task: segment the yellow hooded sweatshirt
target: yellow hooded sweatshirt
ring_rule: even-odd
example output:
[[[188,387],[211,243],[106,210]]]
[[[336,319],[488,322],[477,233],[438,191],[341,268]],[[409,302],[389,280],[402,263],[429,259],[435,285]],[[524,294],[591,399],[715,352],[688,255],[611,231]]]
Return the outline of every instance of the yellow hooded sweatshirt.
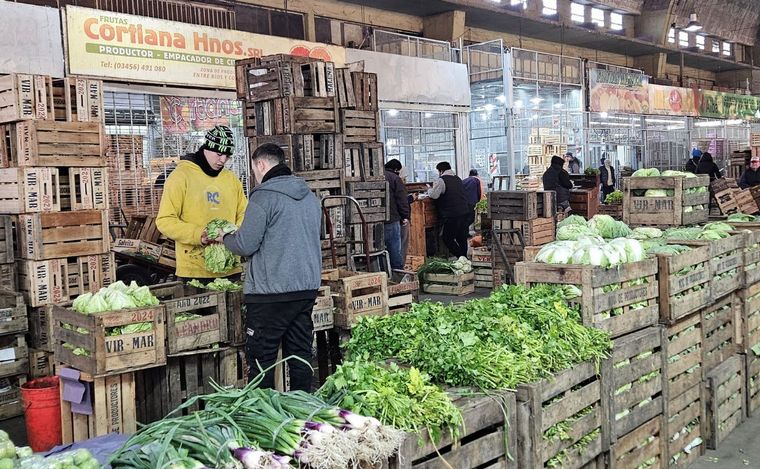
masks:
[[[241,182],[234,173],[224,168],[217,177],[210,177],[194,162],[182,160],[166,180],[160,205],[156,220],[156,225],[163,235],[175,241],[176,249],[176,275],[180,277],[193,278],[212,278],[231,275],[241,271],[240,266],[223,274],[215,274],[206,270],[202,254],[201,235],[208,222],[218,218],[233,222],[240,227],[247,205],[247,200]]]

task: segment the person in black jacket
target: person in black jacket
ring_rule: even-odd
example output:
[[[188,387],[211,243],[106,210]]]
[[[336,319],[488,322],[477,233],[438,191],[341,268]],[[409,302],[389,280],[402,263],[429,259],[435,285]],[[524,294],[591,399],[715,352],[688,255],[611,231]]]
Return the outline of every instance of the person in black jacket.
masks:
[[[698,165],[702,154],[701,150],[694,148],[691,154],[692,158],[686,163],[685,168],[685,172],[690,172],[696,174]]]
[[[755,186],[760,185],[760,156],[753,156],[750,161],[750,166],[742,173],[738,184],[741,189],[744,189]]]
[[[697,168],[696,174],[705,174],[709,175],[711,182],[722,177],[719,167],[714,163],[712,156],[709,152],[704,152],[701,157]]]
[[[401,250],[401,225],[408,226],[410,214],[410,208],[407,196],[407,190],[399,175],[402,168],[401,162],[397,159],[391,159],[385,165],[385,178],[388,184],[389,204],[389,219],[384,226],[384,233],[385,245],[390,257],[391,268],[394,270],[402,270],[404,267],[404,261]]]
[[[439,179],[435,181],[433,187],[427,192],[428,196],[435,200],[435,204],[443,227],[442,239],[451,254],[456,257],[467,256],[468,247],[469,221],[470,207],[465,195],[463,182],[454,172],[448,162],[440,162],[436,167],[439,173]]]
[[[600,177],[602,197],[602,202],[604,202],[607,196],[615,191],[615,185],[616,181],[614,168],[611,165],[611,159],[603,157],[601,161],[602,164],[599,169],[600,173]]]
[[[558,207],[564,210],[569,208],[570,191],[573,187],[568,173],[563,169],[564,159],[556,155],[552,157],[550,166],[545,172],[542,177],[544,190],[549,191],[555,191],[556,193]]]

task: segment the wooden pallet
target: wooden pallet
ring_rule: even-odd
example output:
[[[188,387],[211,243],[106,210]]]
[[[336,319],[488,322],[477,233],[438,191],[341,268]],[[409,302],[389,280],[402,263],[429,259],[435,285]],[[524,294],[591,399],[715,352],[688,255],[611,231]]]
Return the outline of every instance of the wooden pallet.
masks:
[[[165,324],[166,315],[164,306],[126,309],[89,315],[81,314],[55,304],[52,308],[54,350],[56,361],[69,365],[94,376],[110,376],[146,368],[162,365],[166,363]],[[152,323],[150,331],[110,336],[110,329],[139,323]],[[70,347],[84,349],[90,355],[75,355]]]
[[[709,267],[710,253],[709,246],[696,246],[690,250],[677,255],[657,254],[659,270],[658,274],[660,298],[660,321],[665,324],[672,324],[676,321],[707,306],[712,300],[710,293],[710,288],[712,277]],[[688,273],[680,273],[684,269],[689,269]]]
[[[48,77],[40,75],[18,74],[11,74],[0,77],[0,123],[31,119],[51,119],[51,112],[49,98],[49,91],[50,81]]]
[[[702,332],[702,344],[703,356],[702,360],[703,376],[706,377],[711,371],[737,353],[737,341],[736,337],[737,327],[736,323],[737,317],[737,312],[741,306],[738,295],[730,294],[718,300],[701,310]]]
[[[475,276],[474,272],[468,272],[461,275],[451,274],[438,274],[428,273],[424,274],[422,279],[423,285],[422,284],[424,293],[447,295],[463,296],[475,292]]]
[[[385,222],[389,216],[389,202],[388,185],[386,181],[361,182],[346,182],[346,193],[356,199],[361,207],[366,221],[370,223]],[[351,203],[348,208],[348,215],[347,220],[349,224],[362,223],[355,205]]]
[[[192,287],[188,287],[179,281],[151,286],[151,292],[158,298],[166,310],[166,336],[167,344],[166,353],[170,355],[181,353],[195,351],[227,342],[228,335],[226,302],[224,293],[210,290],[198,290]],[[184,314],[200,315],[199,318],[181,321],[177,319]]]
[[[710,178],[706,175],[700,175],[694,178],[676,177],[629,177],[623,179],[623,221],[630,225],[669,226],[677,226],[688,225],[707,222],[708,212],[709,192],[687,194],[687,190],[699,187],[708,187]],[[649,189],[661,189],[674,191],[674,195],[670,197],[645,197],[640,193]],[[693,207],[690,212],[685,211],[688,207]],[[697,206],[703,206],[700,210]]]
[[[707,384],[706,405],[706,419],[707,448],[716,449],[735,428],[746,419],[746,372],[744,356],[735,354],[706,375]]]
[[[461,411],[464,423],[458,441],[454,441],[448,433],[443,434],[440,441],[433,445],[427,432],[422,431],[421,435],[409,434],[402,443],[398,453],[382,466],[391,469],[437,469],[445,467],[461,468],[472,467],[486,467],[496,469],[516,469],[523,466],[517,463],[516,448],[518,437],[516,430],[517,426],[515,394],[511,392],[501,392],[485,396],[463,397],[456,394],[449,395],[453,402]]]
[[[625,469],[641,467],[667,467],[666,444],[668,435],[664,432],[663,415],[658,415],[629,433],[620,437],[615,443],[611,445],[608,467],[610,469]]]
[[[528,286],[543,283],[578,286],[582,292],[580,299],[573,300],[581,305],[581,320],[584,325],[607,331],[614,338],[657,324],[660,314],[658,277],[658,262],[654,259],[648,259],[640,262],[624,264],[607,269],[589,265],[555,265],[532,262],[519,262],[514,267],[516,283]],[[610,285],[617,289],[608,292]],[[616,288],[622,284],[622,288]]]
[[[663,371],[665,363],[665,354],[662,347],[663,333],[661,326],[654,326],[614,339],[611,357],[603,362],[601,380],[603,391],[609,396],[611,429],[611,441],[615,441],[663,412]]]
[[[0,378],[26,374],[29,369],[29,350],[23,334],[11,335],[0,336],[0,355],[5,358],[0,364]]]
[[[355,97],[355,109],[363,111],[376,111],[379,109],[378,104],[378,89],[377,74],[364,72],[352,72],[351,75]]]
[[[245,354],[242,348],[235,347],[203,351],[167,358],[167,365],[135,372],[136,408],[137,421],[146,424],[162,419],[179,406],[194,396],[213,392],[212,381],[219,385],[239,388],[244,385],[247,378],[247,371],[245,365]],[[202,409],[201,405],[196,404],[175,415],[180,416]]]
[[[523,241],[526,246],[531,245],[537,246],[546,244],[555,240],[555,233],[556,225],[554,217],[547,217],[543,218],[536,218],[529,220],[493,220],[493,230],[508,229],[514,229],[519,230],[522,235]]]
[[[81,373],[80,380],[84,385],[89,387],[89,391],[92,401],[92,415],[87,415],[72,412],[71,403],[63,399],[64,385],[60,386],[61,402],[62,441],[65,445],[113,433],[131,434],[137,431],[135,386],[134,373],[125,373],[103,377],[94,377],[85,373]]]
[[[55,121],[82,122],[104,122],[103,85],[102,80],[89,79],[77,77],[70,77],[59,79],[52,79],[50,92]]]
[[[20,386],[26,382],[26,376],[22,375],[0,378],[0,389],[4,389],[0,394],[0,421],[24,415],[24,408],[21,397]]]
[[[43,261],[18,261],[19,281],[19,289],[24,295],[27,305],[35,307],[54,303],[58,304],[72,301],[76,296],[88,292],[95,292],[115,281],[115,262],[112,253],[99,255],[76,257]]]
[[[555,216],[556,208],[556,196],[554,192],[548,191],[492,191],[487,194],[489,209],[489,218],[494,221],[499,220],[531,220],[537,218],[546,218]]]
[[[98,167],[106,165],[105,155],[106,149],[102,124],[93,122],[61,122],[39,120],[35,121],[26,121],[0,126],[0,153],[0,167],[30,166],[81,167]]]
[[[40,213],[19,215],[17,229],[21,258],[32,260],[44,260],[76,256],[85,256],[106,253],[110,251],[110,237],[108,219],[108,212],[104,210],[86,210],[72,213]]]
[[[29,352],[29,375],[31,379],[36,378],[50,376],[54,375],[54,353],[42,350],[30,349]]]
[[[27,309],[23,297],[20,293],[12,291],[6,291],[0,290],[0,335],[26,333],[28,329]]]
[[[549,462],[558,462],[554,467],[570,469],[582,468],[587,464],[596,460],[598,456],[609,450],[610,444],[609,423],[610,423],[608,398],[602,391],[602,385],[596,374],[596,365],[589,362],[577,365],[550,378],[529,384],[519,385],[517,393],[518,460],[520,468],[533,469],[545,468]],[[562,422],[566,422],[570,428],[566,432],[571,436],[566,440],[556,439],[552,440],[545,438],[546,432]],[[583,438],[591,441],[581,450],[572,447]]]
[[[289,134],[309,134],[338,133],[338,115],[336,107],[335,98],[307,97],[290,97],[253,103],[253,111],[246,110],[246,126],[251,128],[247,134],[249,136],[284,135]]]
[[[663,347],[665,359],[663,378],[663,393],[667,399],[674,398],[701,384],[703,375],[702,365],[703,359],[702,343],[703,339],[702,324],[702,317],[700,313],[695,313],[681,319],[671,326],[664,326],[665,334],[663,341]]]
[[[385,181],[384,166],[385,161],[383,147],[383,143],[353,143],[351,144],[346,144],[344,150],[344,180],[353,182],[360,181]]]
[[[23,213],[52,212],[99,209],[103,210],[108,208],[107,189],[108,185],[107,170],[103,168],[27,168],[0,169],[0,210],[5,213]]]
[[[345,143],[374,143],[380,141],[380,132],[378,118],[378,112],[374,110],[359,110],[339,109],[340,119],[340,127],[339,132],[343,134]]]
[[[701,382],[676,396],[667,396],[664,403],[664,433],[667,437],[667,460],[670,467],[688,467],[698,459],[705,451],[705,445],[703,441],[705,437],[705,407],[704,387]]]
[[[389,313],[388,300],[388,283],[387,276],[384,272],[359,274],[351,271],[338,269],[330,269],[322,272],[322,286],[329,286],[335,308],[334,321],[336,327],[349,328],[356,322],[359,317],[366,316],[385,315]]]

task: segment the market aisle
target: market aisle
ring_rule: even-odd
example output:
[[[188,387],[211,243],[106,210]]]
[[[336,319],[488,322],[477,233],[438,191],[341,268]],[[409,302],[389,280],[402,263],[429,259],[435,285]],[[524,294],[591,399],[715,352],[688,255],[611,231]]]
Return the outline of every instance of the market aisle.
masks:
[[[760,468],[760,414],[746,421],[733,432],[729,436],[720,446],[718,450],[710,450],[689,468],[691,469],[735,469]]]

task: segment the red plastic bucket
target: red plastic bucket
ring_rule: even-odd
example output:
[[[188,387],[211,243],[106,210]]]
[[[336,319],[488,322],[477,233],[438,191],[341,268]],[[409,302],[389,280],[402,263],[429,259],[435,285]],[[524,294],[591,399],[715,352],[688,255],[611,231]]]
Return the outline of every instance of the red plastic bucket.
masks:
[[[34,452],[47,451],[62,443],[61,418],[61,409],[59,387],[59,380],[57,376],[34,379],[21,386],[21,395],[24,408],[28,443]]]

